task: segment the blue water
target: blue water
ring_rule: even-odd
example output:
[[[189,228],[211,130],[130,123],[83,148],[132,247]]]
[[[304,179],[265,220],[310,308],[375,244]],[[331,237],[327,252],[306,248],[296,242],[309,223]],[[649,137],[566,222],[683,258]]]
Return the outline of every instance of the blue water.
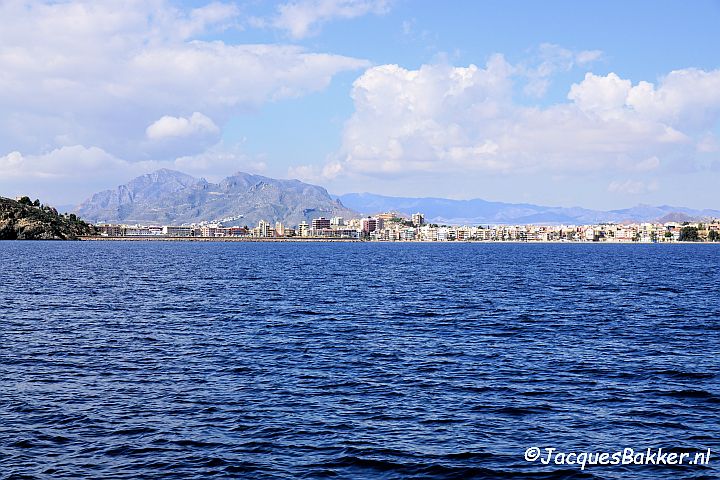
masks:
[[[474,244],[61,242],[0,242],[0,478],[529,478],[720,478],[720,247],[711,245]],[[590,466],[583,472],[576,466],[545,465],[523,459],[530,446],[553,447],[566,452],[605,452],[662,447],[680,452],[713,451],[707,466]]]

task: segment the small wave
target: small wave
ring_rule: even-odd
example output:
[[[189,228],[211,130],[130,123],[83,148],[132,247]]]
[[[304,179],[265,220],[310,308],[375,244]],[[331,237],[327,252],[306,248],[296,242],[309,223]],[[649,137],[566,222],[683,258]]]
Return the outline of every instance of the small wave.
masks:
[[[709,372],[691,372],[676,370],[661,370],[654,372],[655,374],[669,377],[679,379],[702,380],[715,378],[717,375]]]
[[[179,446],[185,447],[202,448],[214,448],[222,446],[223,444],[215,442],[208,442],[196,440],[186,439],[182,439],[171,442]]]
[[[121,445],[123,446],[114,447],[109,449],[104,452],[106,456],[107,455],[112,457],[123,456],[138,456],[151,453],[160,453],[168,450],[164,448],[154,447],[132,447],[128,445]]]
[[[521,416],[539,414],[544,414],[553,411],[553,408],[549,405],[540,405],[536,406],[527,406],[523,407],[511,406],[507,406],[498,408],[494,408],[492,411],[500,414],[514,416]]]
[[[685,389],[681,390],[676,390],[666,391],[660,392],[661,395],[669,397],[685,399],[706,399],[708,400],[713,399],[713,400],[717,399],[716,395],[707,391],[703,390],[691,389]]]
[[[116,430],[110,433],[110,435],[117,436],[130,436],[147,434],[156,432],[156,429],[148,427],[133,427],[131,428],[127,428]]]

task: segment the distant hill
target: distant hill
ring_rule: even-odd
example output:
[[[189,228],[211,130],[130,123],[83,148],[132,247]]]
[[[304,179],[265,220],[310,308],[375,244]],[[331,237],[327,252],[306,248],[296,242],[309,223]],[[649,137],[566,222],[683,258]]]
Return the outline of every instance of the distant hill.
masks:
[[[280,180],[240,172],[226,178],[218,183],[212,183],[174,170],[163,169],[139,177],[114,189],[97,193],[80,205],[77,211],[82,217],[94,222],[178,224],[234,218],[233,224],[257,225],[260,220],[272,222],[279,221],[287,225],[294,225],[322,216],[329,218],[333,216],[353,217],[358,215],[344,206],[340,201],[332,198],[324,188],[294,180]]]
[[[480,199],[464,200],[456,200],[437,198],[392,197],[365,193],[350,193],[336,197],[347,207],[365,214],[394,211],[408,215],[417,212],[423,212],[428,220],[436,223],[457,224],[567,224],[590,224],[606,222],[639,221],[655,221],[662,218],[681,218],[685,221],[702,220],[710,218],[720,218],[720,210],[696,210],[684,207],[639,205],[628,209],[602,211],[573,207],[551,207],[521,203],[492,202]]]
[[[82,221],[77,219],[75,215],[66,216],[58,214],[56,209],[46,206],[35,206],[0,196],[0,240],[60,240],[75,239],[81,235],[90,235],[95,233],[95,229],[91,226]]]

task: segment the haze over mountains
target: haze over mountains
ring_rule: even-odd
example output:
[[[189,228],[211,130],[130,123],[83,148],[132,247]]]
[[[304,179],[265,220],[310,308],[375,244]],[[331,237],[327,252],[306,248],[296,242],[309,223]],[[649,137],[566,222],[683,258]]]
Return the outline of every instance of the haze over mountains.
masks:
[[[375,212],[394,211],[409,215],[415,212],[423,212],[428,220],[438,223],[453,224],[537,224],[541,223],[554,224],[592,224],[606,222],[641,221],[686,221],[710,218],[720,218],[720,210],[700,210],[682,207],[639,205],[631,208],[607,211],[594,210],[577,207],[552,207],[523,203],[492,202],[480,199],[458,200],[431,197],[425,198],[392,197],[366,193],[350,193],[336,196],[347,207],[357,211],[370,213]]]
[[[720,217],[719,210],[699,210],[681,207],[640,205],[627,209],[602,211],[573,207],[552,207],[523,203],[490,202],[480,199],[464,200],[394,197],[363,193],[351,193],[332,197],[324,188],[295,180],[281,180],[239,172],[215,184],[177,171],[163,169],[136,178],[124,185],[95,194],[77,208],[77,213],[84,219],[95,222],[177,224],[219,220],[234,217],[236,224],[256,225],[259,220],[293,225],[322,216],[329,218],[335,216],[349,218],[391,211],[409,215],[416,212],[424,213],[428,221],[444,224],[590,224],[606,222],[639,221],[686,221]]]

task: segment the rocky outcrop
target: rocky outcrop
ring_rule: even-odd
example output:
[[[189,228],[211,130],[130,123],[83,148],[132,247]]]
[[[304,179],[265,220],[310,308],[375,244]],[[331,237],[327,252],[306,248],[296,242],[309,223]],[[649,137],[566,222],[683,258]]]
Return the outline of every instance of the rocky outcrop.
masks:
[[[6,198],[0,196],[0,240],[71,240],[83,235],[91,235],[95,233],[94,227],[77,218],[73,215],[60,215],[54,208],[46,206],[36,206],[30,205]]]

